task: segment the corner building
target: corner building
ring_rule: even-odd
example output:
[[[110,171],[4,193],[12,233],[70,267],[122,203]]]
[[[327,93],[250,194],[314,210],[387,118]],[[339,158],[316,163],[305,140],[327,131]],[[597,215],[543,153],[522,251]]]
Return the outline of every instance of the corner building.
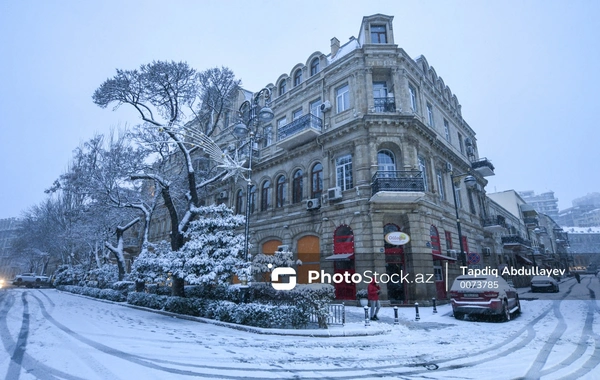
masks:
[[[416,274],[423,274],[428,283],[383,283],[381,299],[396,304],[447,299],[445,282],[454,280],[460,269],[458,232],[452,191],[456,191],[465,252],[480,253],[484,238],[482,221],[485,217],[485,176],[493,175],[493,164],[479,155],[475,133],[463,119],[458,99],[422,55],[414,59],[394,43],[393,17],[377,14],[363,18],[358,36],[342,44],[335,37],[331,41],[331,51],[327,55],[318,51],[267,86],[272,92],[270,105],[276,115],[270,125],[260,126],[253,151],[250,229],[251,253],[273,253],[282,245],[288,246],[303,263],[297,270],[299,283],[308,283],[308,270],[324,271],[329,274],[374,272],[390,274],[409,274],[408,280],[414,281]],[[246,184],[233,181],[216,190],[214,200],[228,204],[243,215],[246,205]],[[355,300],[357,289],[366,288],[367,284],[335,283],[337,300]],[[410,235],[410,242],[402,246],[385,243],[384,235],[395,230]],[[471,174],[478,180],[475,189],[467,189],[458,174]],[[454,189],[451,171],[461,186]],[[225,127],[221,134],[231,136]]]

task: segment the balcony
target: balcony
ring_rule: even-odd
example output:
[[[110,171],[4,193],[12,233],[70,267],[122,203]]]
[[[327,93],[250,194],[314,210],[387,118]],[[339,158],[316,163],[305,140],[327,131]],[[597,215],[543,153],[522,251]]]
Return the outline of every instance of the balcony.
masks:
[[[502,233],[506,232],[507,228],[505,218],[499,215],[495,217],[485,218],[482,221],[483,226],[485,231],[493,233]]]
[[[393,97],[387,97],[383,98],[374,98],[374,113],[394,112],[396,111],[395,102],[395,98]]]
[[[417,201],[425,196],[425,190],[423,176],[421,171],[377,171],[372,178],[372,196],[371,201],[376,203],[379,202],[389,202],[412,203]]]
[[[524,224],[529,228],[535,228],[539,226],[539,221],[537,217],[525,217],[524,219],[523,217]]]
[[[282,148],[288,150],[306,143],[313,140],[322,133],[322,120],[312,114],[308,114],[299,118],[284,126],[278,129],[277,134],[278,138],[277,141],[277,145]]]
[[[509,235],[505,236],[502,236],[501,241],[502,239],[502,243],[505,248],[521,248],[519,247],[530,248],[531,246],[531,241],[528,240],[523,238],[518,235]]]
[[[494,170],[495,169],[492,163],[486,158],[482,158],[480,159],[472,162],[471,165],[472,169],[476,171],[484,177],[491,176],[495,175]]]

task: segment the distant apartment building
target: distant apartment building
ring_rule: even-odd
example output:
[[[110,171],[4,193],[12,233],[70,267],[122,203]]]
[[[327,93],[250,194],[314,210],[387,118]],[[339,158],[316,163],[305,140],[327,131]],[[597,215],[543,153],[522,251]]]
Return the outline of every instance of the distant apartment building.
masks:
[[[539,213],[545,214],[549,216],[555,220],[558,220],[559,212],[558,203],[558,199],[554,197],[554,192],[550,191],[536,195],[534,191],[530,190],[525,191],[520,191],[518,192],[525,202],[530,205]]]
[[[12,243],[15,238],[19,222],[17,218],[7,218],[5,219],[0,219],[0,276],[6,280],[14,277],[20,271],[20,267],[15,264],[12,249]]]
[[[557,221],[561,226],[578,227],[600,227],[600,193],[595,192],[576,199],[572,203],[573,207],[565,209],[560,211]]]

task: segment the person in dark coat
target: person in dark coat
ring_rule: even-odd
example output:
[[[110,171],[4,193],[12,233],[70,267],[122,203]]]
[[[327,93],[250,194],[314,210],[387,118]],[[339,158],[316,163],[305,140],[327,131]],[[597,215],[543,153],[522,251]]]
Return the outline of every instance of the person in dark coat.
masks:
[[[577,272],[574,273],[575,279],[576,279],[579,284],[581,280],[579,273]]]
[[[367,289],[368,293],[368,298],[370,306],[370,319],[375,321],[379,320],[378,319],[377,315],[379,311],[381,306],[379,298],[380,286],[376,282],[374,278],[373,278]]]

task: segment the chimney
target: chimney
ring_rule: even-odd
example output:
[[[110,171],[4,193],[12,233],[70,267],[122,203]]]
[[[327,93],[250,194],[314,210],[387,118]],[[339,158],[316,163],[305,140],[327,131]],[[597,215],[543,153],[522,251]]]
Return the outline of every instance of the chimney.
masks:
[[[331,56],[333,59],[337,53],[340,47],[340,41],[335,37],[331,39]]]

